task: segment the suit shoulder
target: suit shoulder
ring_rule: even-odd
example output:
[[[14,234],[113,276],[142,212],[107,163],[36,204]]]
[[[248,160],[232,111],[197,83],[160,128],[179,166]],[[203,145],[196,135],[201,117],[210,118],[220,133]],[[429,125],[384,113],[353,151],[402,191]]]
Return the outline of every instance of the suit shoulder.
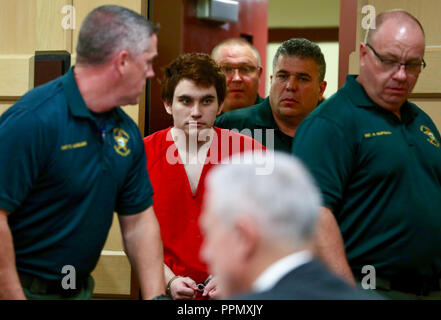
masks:
[[[312,260],[312,261],[299,267],[299,268],[291,272],[284,281],[294,283],[299,281],[299,292],[303,292],[304,298],[302,299],[321,300],[367,300],[372,299],[372,296],[359,289],[354,287],[335,275],[330,271],[318,260]],[[283,278],[281,282],[283,284]],[[301,286],[300,283],[304,283]]]
[[[263,300],[354,300],[360,300],[379,299],[353,287],[334,275],[319,262],[314,260],[292,270],[270,289],[266,291],[255,293],[245,294],[236,298],[239,300],[252,300],[256,299]]]

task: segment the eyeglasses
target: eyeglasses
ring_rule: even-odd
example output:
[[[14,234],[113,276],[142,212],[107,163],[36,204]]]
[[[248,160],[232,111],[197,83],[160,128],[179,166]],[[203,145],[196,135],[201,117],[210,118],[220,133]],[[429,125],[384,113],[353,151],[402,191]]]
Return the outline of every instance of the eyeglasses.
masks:
[[[387,59],[383,57],[375,51],[375,50],[370,44],[366,43],[366,46],[370,48],[376,57],[379,59],[383,66],[386,71],[393,72],[399,71],[402,65],[403,65],[407,74],[413,74],[415,75],[421,72],[421,70],[425,68],[426,67],[426,63],[423,58],[421,61],[419,61],[402,63],[396,60],[388,59]]]
[[[255,71],[259,69],[260,67],[253,66],[247,65],[243,65],[235,67],[236,66],[227,65],[223,65],[222,64],[221,69],[226,76],[232,76],[235,72],[235,70],[239,70],[238,71],[241,76],[248,76],[252,75]]]

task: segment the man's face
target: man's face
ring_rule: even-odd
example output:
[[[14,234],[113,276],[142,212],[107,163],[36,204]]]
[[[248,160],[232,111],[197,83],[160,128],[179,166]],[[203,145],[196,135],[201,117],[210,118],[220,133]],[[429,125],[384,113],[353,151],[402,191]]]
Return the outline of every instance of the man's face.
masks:
[[[184,131],[187,136],[197,133],[199,135],[207,129],[212,128],[216,117],[221,112],[221,107],[218,102],[215,86],[206,87],[198,85],[193,81],[185,78],[180,80],[175,89],[172,103],[164,103],[167,112],[173,116],[174,127]]]
[[[273,75],[271,76],[270,103],[273,114],[279,119],[288,119],[293,118],[302,121],[317,105],[319,100],[322,98],[326,85],[325,81],[319,82],[319,73],[317,63],[311,58],[302,58],[294,56],[279,56],[274,69]]]
[[[203,212],[200,219],[201,230],[204,238],[200,253],[202,260],[206,262],[210,272],[218,278],[219,290],[223,299],[239,293],[247,289],[240,287],[244,286],[242,272],[246,271],[245,263],[242,263],[242,257],[239,249],[240,245],[235,229],[224,224],[210,209],[210,203],[205,200]]]
[[[143,91],[146,84],[146,79],[154,77],[153,65],[152,67],[153,60],[157,55],[157,35],[151,35],[149,42],[149,49],[134,57],[130,55],[127,62],[127,68],[124,80],[123,100],[126,101],[121,105],[128,104],[138,104],[140,96]]]
[[[425,45],[423,36],[421,31],[415,23],[401,23],[395,19],[389,19],[382,24],[380,28],[370,41],[371,48],[365,44],[361,44],[360,51],[360,75],[358,81],[362,84],[370,98],[380,106],[393,112],[397,112],[413,90],[419,75],[419,70],[412,67],[406,71],[405,67],[400,65],[398,69],[396,62],[409,65],[416,65],[421,64],[424,54]],[[375,56],[374,50],[380,57]],[[383,58],[383,63],[379,60]]]
[[[215,61],[221,66],[224,71],[226,78],[227,89],[225,103],[224,111],[228,111],[249,106],[254,105],[257,97],[260,77],[262,69],[258,64],[257,59],[250,47],[238,45],[229,45],[221,47],[215,57]]]

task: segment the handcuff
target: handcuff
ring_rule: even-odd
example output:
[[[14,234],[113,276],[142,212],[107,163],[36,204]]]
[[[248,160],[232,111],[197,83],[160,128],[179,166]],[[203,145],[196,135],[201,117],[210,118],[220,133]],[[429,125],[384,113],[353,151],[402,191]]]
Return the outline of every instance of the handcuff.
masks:
[[[201,283],[197,284],[197,289],[199,292],[203,292],[206,286],[213,277],[212,275],[209,275],[203,283]],[[181,276],[174,276],[168,283],[166,288],[166,292],[168,296],[172,298],[171,289],[171,284],[176,278],[183,277]]]
[[[213,277],[212,275],[209,275],[203,283],[201,283],[197,284],[197,286],[198,290],[202,292],[202,290],[203,292],[206,286]]]

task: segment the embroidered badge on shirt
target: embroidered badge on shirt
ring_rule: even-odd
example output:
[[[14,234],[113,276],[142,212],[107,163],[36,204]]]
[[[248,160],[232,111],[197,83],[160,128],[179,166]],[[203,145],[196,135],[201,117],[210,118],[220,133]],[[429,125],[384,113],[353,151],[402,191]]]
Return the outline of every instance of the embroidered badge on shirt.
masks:
[[[87,141],[82,141],[80,142],[79,142],[71,144],[66,144],[61,146],[61,150],[64,151],[74,149],[85,147],[87,146]]]
[[[114,144],[114,150],[120,155],[124,157],[128,156],[130,154],[131,150],[127,148],[127,144],[130,138],[129,134],[124,130],[120,128],[114,128],[113,131],[113,136],[115,140],[116,144],[115,146]]]
[[[364,138],[370,138],[382,136],[386,135],[390,135],[393,133],[389,131],[377,131],[379,132],[366,133],[364,134]]]
[[[434,134],[433,133],[427,126],[421,125],[420,128],[421,132],[428,136],[427,142],[428,141],[436,147],[439,147],[440,145],[439,141],[436,139]]]

